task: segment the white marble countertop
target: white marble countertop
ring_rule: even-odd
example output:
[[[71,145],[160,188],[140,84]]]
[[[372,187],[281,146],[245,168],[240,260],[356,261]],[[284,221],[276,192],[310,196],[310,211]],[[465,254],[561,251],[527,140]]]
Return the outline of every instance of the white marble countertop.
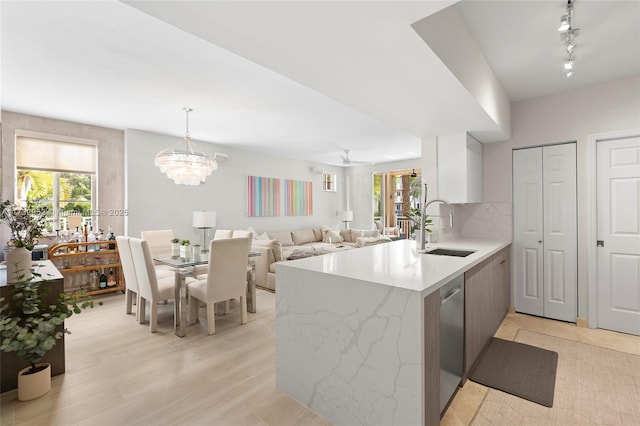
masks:
[[[345,251],[278,263],[277,268],[294,268],[312,271],[422,292],[425,297],[460,274],[465,272],[510,244],[509,240],[461,239],[463,238],[427,245],[426,251],[436,248],[475,250],[471,255],[464,257],[434,255],[419,253],[416,241],[410,240],[403,240]]]

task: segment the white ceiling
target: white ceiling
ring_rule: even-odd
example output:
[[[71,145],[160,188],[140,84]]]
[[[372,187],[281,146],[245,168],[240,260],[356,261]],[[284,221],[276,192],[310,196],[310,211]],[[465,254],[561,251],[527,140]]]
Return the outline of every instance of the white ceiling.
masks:
[[[330,163],[339,160],[342,149],[351,149],[351,159],[378,162],[419,157],[421,137],[464,131],[496,131],[495,123],[413,30],[410,24],[441,9],[453,2],[410,1],[406,2],[222,2],[210,1],[188,2],[148,1],[126,4],[114,1],[70,2],[1,2],[1,65],[2,109],[116,128],[133,128],[181,136],[184,132],[183,106],[193,107],[190,130],[194,139],[299,159]],[[592,2],[600,6],[581,9],[582,2],[576,2],[575,14],[583,33],[578,39],[577,75],[568,81],[561,71],[561,46],[555,28],[562,10],[562,2],[477,2],[456,5],[512,100],[533,97],[599,82],[588,75],[593,74],[604,80],[640,74],[638,23],[640,2],[627,2],[617,18],[611,2]],[[511,20],[514,15],[514,25],[523,28],[522,37],[496,31],[499,23]],[[609,62],[620,45],[636,49],[623,58],[622,70]],[[590,13],[622,24],[625,29],[608,32]],[[553,21],[548,35],[538,28],[545,21]],[[626,32],[631,39],[621,43],[617,36]],[[521,6],[528,11],[521,18]]]
[[[474,36],[498,79],[512,101],[538,97],[613,80],[640,75],[640,1],[609,1],[575,0],[574,5],[574,25],[581,29],[577,39],[575,73],[570,79],[565,76],[563,66],[566,53],[557,30],[561,15],[565,14],[566,1],[464,1],[456,4],[456,8]]]

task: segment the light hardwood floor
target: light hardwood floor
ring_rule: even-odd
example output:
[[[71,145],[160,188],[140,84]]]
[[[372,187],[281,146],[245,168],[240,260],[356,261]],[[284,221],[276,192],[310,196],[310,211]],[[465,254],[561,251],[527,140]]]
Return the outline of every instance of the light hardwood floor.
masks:
[[[134,315],[124,315],[124,295],[103,296],[104,305],[70,318],[66,324],[73,334],[66,336],[66,374],[52,378],[52,391],[35,401],[18,402],[15,390],[1,394],[0,425],[235,425],[326,425],[327,421],[278,390],[275,385],[275,295],[258,289],[258,313],[249,315],[249,323],[241,327],[237,303],[232,304],[230,315],[216,317],[216,335],[207,336],[205,320],[188,328],[188,336],[181,340],[172,333],[172,304],[160,305],[158,333],[150,334],[147,325],[137,325]],[[513,339],[519,327],[633,353],[640,354],[640,338],[601,330],[590,330],[563,323],[511,313],[503,322],[496,336]],[[485,387],[469,381],[458,393],[441,423],[449,425],[469,424],[487,392]]]

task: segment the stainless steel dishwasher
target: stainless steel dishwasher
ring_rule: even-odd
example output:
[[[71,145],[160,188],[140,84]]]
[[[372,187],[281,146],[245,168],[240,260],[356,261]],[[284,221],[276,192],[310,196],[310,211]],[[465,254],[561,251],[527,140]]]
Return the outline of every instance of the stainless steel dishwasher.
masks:
[[[461,381],[463,373],[464,327],[464,274],[461,274],[440,289],[440,408],[441,414],[448,405]]]

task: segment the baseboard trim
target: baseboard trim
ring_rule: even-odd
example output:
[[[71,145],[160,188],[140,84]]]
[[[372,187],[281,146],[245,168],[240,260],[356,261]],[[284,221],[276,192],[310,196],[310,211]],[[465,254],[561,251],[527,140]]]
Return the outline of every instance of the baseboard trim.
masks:
[[[576,320],[576,326],[579,327],[585,328],[589,328],[589,323],[588,319],[578,317]]]

